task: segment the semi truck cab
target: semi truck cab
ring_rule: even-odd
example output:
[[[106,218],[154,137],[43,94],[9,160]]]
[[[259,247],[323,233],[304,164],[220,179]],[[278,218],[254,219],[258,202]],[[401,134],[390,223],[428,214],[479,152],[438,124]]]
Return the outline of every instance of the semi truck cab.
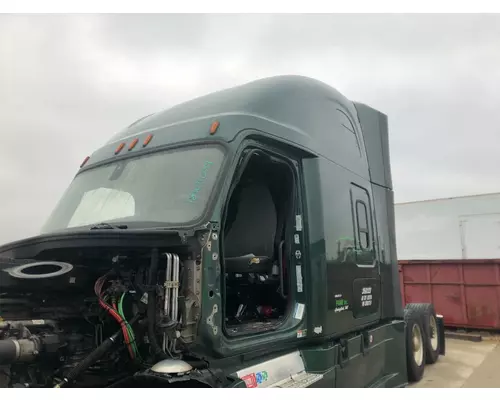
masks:
[[[408,333],[408,313],[402,308],[396,252],[393,197],[386,115],[366,105],[352,101],[322,82],[299,76],[281,76],[261,80],[210,94],[140,119],[111,138],[108,143],[86,158],[38,236],[3,246],[0,251],[5,267],[0,269],[7,281],[6,293],[28,291],[34,279],[45,285],[33,301],[40,301],[59,278],[62,295],[74,289],[83,296],[91,284],[76,284],[76,276],[90,282],[95,274],[94,292],[102,309],[113,308],[112,299],[123,293],[132,298],[129,310],[120,315],[130,326],[128,333],[143,347],[129,350],[129,357],[142,360],[134,373],[119,381],[109,370],[107,381],[120,386],[163,385],[190,385],[240,387],[405,387],[411,374],[418,380],[428,351],[436,356],[445,347],[429,349],[431,340],[426,318],[437,318],[432,308],[409,317],[413,334]],[[76,372],[69,368],[47,380],[60,386],[84,385],[87,368]],[[58,341],[68,343],[67,333],[58,321]],[[15,312],[7,310],[4,320],[15,321]],[[143,322],[143,330],[129,322],[134,318]],[[66,272],[55,263],[67,263],[72,269]],[[65,319],[54,310],[52,320]],[[97,351],[105,341],[95,340]],[[40,358],[23,356],[32,363]],[[98,277],[107,266],[110,271]],[[113,323],[103,319],[102,326]]]

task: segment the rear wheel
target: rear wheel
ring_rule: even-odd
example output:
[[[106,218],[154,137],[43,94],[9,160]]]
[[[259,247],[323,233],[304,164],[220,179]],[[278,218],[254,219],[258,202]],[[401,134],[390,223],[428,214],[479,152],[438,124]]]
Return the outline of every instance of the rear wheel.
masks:
[[[417,382],[421,380],[423,376],[425,365],[425,345],[421,314],[417,310],[409,309],[405,309],[406,333],[406,354],[407,360],[408,380],[411,382]]]
[[[412,303],[407,305],[407,308],[415,310],[421,315],[424,332],[424,336],[426,357],[426,364],[434,364],[438,360],[440,351],[439,344],[439,336],[436,312],[433,305],[428,303]]]

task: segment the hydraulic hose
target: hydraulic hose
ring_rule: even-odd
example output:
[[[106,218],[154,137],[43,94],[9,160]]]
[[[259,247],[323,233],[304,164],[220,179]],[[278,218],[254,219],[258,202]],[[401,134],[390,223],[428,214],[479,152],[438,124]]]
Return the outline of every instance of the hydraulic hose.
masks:
[[[71,370],[63,380],[63,381],[54,387],[59,388],[73,380],[84,371],[91,366],[96,362],[108,351],[109,351],[119,336],[122,332],[120,328],[120,330],[110,337],[107,338],[103,343],[87,356],[84,360]]]
[[[155,357],[159,359],[166,359],[167,355],[163,351],[157,342],[156,331],[156,283],[159,259],[159,252],[157,248],[153,248],[151,255],[151,262],[149,272],[148,287],[149,285],[148,294],[147,314],[148,324],[148,337],[150,345]]]
[[[83,372],[102,358],[104,354],[110,350],[117,341],[120,336],[123,332],[121,328],[111,336],[107,338],[104,342],[93,351],[81,362],[71,370],[55,388],[59,388],[72,381],[75,379]],[[134,323],[139,319],[140,315],[138,313],[130,322],[130,326]]]

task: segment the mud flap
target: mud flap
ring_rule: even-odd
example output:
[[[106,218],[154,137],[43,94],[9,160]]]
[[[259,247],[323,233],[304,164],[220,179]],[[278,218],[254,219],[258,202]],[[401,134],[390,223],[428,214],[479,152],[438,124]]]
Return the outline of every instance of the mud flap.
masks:
[[[441,315],[436,315],[438,331],[439,351],[440,356],[441,355],[445,355],[446,350],[445,343],[445,336],[444,317]]]

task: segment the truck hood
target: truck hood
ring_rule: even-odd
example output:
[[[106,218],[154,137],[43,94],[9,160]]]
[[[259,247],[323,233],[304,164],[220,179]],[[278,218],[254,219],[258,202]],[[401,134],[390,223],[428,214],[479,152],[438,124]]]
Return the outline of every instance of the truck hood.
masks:
[[[158,247],[162,247],[166,245],[177,246],[181,245],[181,240],[180,231],[173,230],[90,230],[88,231],[66,231],[49,234],[43,234],[11,242],[0,246],[0,258],[29,259],[34,259],[40,253],[46,250],[50,250],[70,248],[107,247],[119,247],[138,246],[146,248]]]

